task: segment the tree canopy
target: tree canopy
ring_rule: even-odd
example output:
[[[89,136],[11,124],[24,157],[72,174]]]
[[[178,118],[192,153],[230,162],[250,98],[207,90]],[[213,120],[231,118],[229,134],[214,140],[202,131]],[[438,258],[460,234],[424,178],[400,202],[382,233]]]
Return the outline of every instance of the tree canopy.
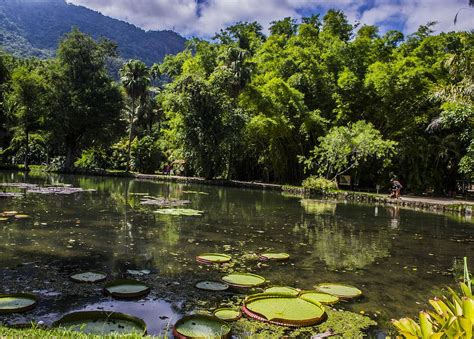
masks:
[[[158,173],[168,164],[175,172],[212,178],[228,178],[298,184],[309,175],[320,175],[332,179],[343,173],[350,175],[362,185],[370,187],[387,182],[395,174],[407,189],[417,192],[434,190],[440,193],[455,190],[456,180],[472,179],[474,163],[473,128],[473,74],[472,65],[474,37],[473,32],[453,32],[434,35],[431,22],[406,36],[396,30],[381,34],[376,26],[357,26],[350,24],[342,11],[330,10],[321,18],[315,15],[297,20],[287,18],[271,23],[269,36],[264,36],[261,24],[241,22],[218,32],[212,41],[190,39],[184,52],[167,56],[161,63],[149,68],[139,60],[132,60],[123,67],[119,84],[106,74],[107,57],[115,52],[114,44],[109,41],[96,41],[75,29],[61,41],[55,58],[45,61],[29,61],[32,76],[45,85],[46,102],[39,104],[45,109],[28,111],[39,115],[33,133],[44,136],[41,156],[32,154],[35,161],[49,164],[59,157],[65,157],[64,167],[72,169],[75,160],[90,167],[139,170]],[[3,99],[27,107],[17,95],[20,79],[11,75],[20,72],[27,61],[2,54],[0,71]],[[7,118],[0,131],[4,161],[18,161],[14,150],[10,146],[22,123],[12,115],[7,115],[4,103],[1,114]]]

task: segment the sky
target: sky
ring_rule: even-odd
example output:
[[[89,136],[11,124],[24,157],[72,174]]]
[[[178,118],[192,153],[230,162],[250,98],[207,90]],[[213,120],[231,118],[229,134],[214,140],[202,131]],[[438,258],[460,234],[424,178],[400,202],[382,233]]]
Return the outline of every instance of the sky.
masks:
[[[71,3],[84,6],[98,11],[108,16],[126,21],[146,30],[173,30],[187,37],[194,36],[205,38],[211,37],[221,29],[240,21],[258,21],[264,28],[266,33],[271,22],[288,16],[298,19],[302,16],[319,13],[323,15],[330,8],[342,9],[351,23],[361,22],[361,24],[378,25],[382,33],[390,29],[397,29],[407,34],[416,31],[419,25],[423,25],[431,21],[438,21],[435,32],[458,30],[469,30],[474,29],[474,8],[468,8],[468,0],[334,0],[330,1],[318,0],[66,0]],[[456,26],[453,22],[456,13],[463,8],[459,14]]]

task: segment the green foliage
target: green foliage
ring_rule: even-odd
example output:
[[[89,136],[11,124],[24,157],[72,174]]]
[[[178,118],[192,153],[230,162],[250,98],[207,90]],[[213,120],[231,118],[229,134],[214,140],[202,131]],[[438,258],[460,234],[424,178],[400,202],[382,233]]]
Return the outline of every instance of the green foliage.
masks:
[[[109,40],[96,41],[75,30],[62,41],[55,58],[48,61],[18,60],[5,55],[0,57],[0,90],[7,98],[20,83],[13,84],[10,76],[18,67],[25,67],[41,79],[40,84],[45,86],[45,98],[42,111],[29,111],[42,117],[33,124],[32,133],[44,135],[47,158],[66,156],[65,166],[69,168],[84,149],[101,147],[112,154],[111,168],[153,172],[162,167],[161,159],[185,161],[187,174],[205,177],[300,183],[309,169],[319,176],[331,179],[343,173],[349,174],[363,187],[389,181],[389,173],[396,173],[408,191],[421,192],[434,189],[437,194],[456,190],[456,180],[473,178],[472,63],[473,32],[456,32],[433,35],[432,23],[405,37],[400,31],[390,31],[381,36],[377,26],[362,26],[356,31],[341,11],[331,10],[321,19],[317,16],[303,18],[301,24],[289,17],[272,23],[269,36],[264,36],[260,23],[241,22],[222,30],[210,41],[190,39],[182,53],[167,56],[162,63],[149,68],[140,60],[132,60],[122,67],[121,87],[107,76],[107,69],[117,66],[117,46]],[[0,146],[4,155],[15,156],[5,150],[18,151],[10,147],[12,140],[21,140],[25,125],[2,108],[0,115]],[[15,20],[31,20],[22,8]],[[117,38],[119,51],[129,47]],[[18,34],[17,26],[9,25],[12,34]],[[3,2],[0,9],[11,6]],[[64,7],[57,0],[57,9]],[[3,108],[9,107],[4,99]]]
[[[52,120],[51,126],[54,130],[55,137],[63,141],[66,154],[65,168],[71,168],[75,158],[82,149],[92,145],[108,143],[117,131],[120,125],[120,112],[122,105],[122,100],[118,87],[112,82],[105,69],[105,61],[108,51],[90,37],[74,29],[60,42],[57,54],[57,60],[51,68],[50,80],[54,87],[52,91],[53,95]]]
[[[359,121],[347,126],[333,127],[326,136],[319,138],[320,145],[314,148],[312,156],[304,161],[308,170],[316,167],[319,174],[327,178],[336,179],[340,175],[347,172],[352,169],[356,169],[364,163],[371,159],[380,159],[382,162],[382,166],[387,166],[395,151],[396,142],[384,140],[380,132],[373,127],[373,125],[364,121]]]
[[[159,142],[155,140],[152,136],[145,136],[138,140],[134,152],[134,170],[143,173],[154,173],[158,168],[158,170],[162,167],[163,155],[160,146]]]
[[[471,287],[471,278],[468,271],[467,264],[467,259],[465,256],[464,261],[464,281],[460,283],[460,293],[448,288],[448,296],[444,296],[443,300],[436,298],[428,301],[435,311],[421,311],[419,314],[419,323],[410,318],[403,318],[399,320],[393,320],[392,322],[402,336],[406,338],[421,338],[425,339],[434,338],[472,338],[474,327],[474,299]]]
[[[108,157],[105,150],[102,148],[90,148],[83,151],[80,157],[75,161],[74,166],[76,168],[87,170],[92,171],[90,172],[103,170],[109,167]]]
[[[302,185],[304,188],[317,193],[325,193],[337,190],[337,183],[333,180],[329,180],[325,178],[313,176],[311,176],[302,181]]]

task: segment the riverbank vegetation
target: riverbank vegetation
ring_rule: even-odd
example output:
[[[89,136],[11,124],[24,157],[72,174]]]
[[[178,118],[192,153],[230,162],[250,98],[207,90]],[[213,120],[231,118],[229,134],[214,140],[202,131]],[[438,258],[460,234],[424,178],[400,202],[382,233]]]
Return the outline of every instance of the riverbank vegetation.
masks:
[[[134,59],[122,66],[119,76],[107,72],[109,59],[116,56],[117,46],[109,40],[96,41],[75,29],[61,40],[55,57],[47,60],[19,59],[4,53],[0,59],[1,106],[0,117],[0,162],[7,164],[45,164],[51,170],[71,171],[78,170],[98,171],[106,169],[127,170],[147,173],[162,172],[165,167],[176,173],[206,177],[299,184],[310,175],[332,180],[340,175],[349,175],[361,186],[385,185],[395,174],[409,190],[419,192],[429,190],[441,193],[455,190],[456,180],[472,179],[474,171],[473,118],[473,32],[433,34],[431,23],[406,36],[396,30],[380,34],[377,27],[351,25],[341,11],[330,10],[322,19],[318,16],[305,17],[299,22],[290,18],[274,22],[267,37],[258,23],[239,23],[219,32],[212,41],[190,39],[184,52],[166,57],[163,63],[150,66]]]

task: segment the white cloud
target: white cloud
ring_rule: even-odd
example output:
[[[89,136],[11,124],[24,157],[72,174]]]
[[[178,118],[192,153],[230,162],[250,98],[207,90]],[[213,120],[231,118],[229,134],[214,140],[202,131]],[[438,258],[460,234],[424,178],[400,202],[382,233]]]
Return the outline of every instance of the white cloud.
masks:
[[[200,5],[196,0],[68,0],[68,2],[88,7],[99,11],[106,15],[127,21],[148,30],[173,29],[185,35],[211,36],[220,29],[239,21],[258,21],[267,29],[270,22],[289,16],[299,18],[301,11],[324,12],[329,8],[343,9],[349,20],[353,22],[357,20],[365,24],[377,24],[384,30],[390,29],[396,21],[406,34],[415,31],[419,26],[431,21],[437,21],[436,31],[465,30],[474,29],[474,10],[464,10],[459,14],[458,24],[454,27],[453,20],[456,13],[461,7],[467,7],[468,0],[378,0],[370,1],[370,7],[364,4],[369,0],[334,0],[330,2],[322,0],[212,0],[200,1]]]

